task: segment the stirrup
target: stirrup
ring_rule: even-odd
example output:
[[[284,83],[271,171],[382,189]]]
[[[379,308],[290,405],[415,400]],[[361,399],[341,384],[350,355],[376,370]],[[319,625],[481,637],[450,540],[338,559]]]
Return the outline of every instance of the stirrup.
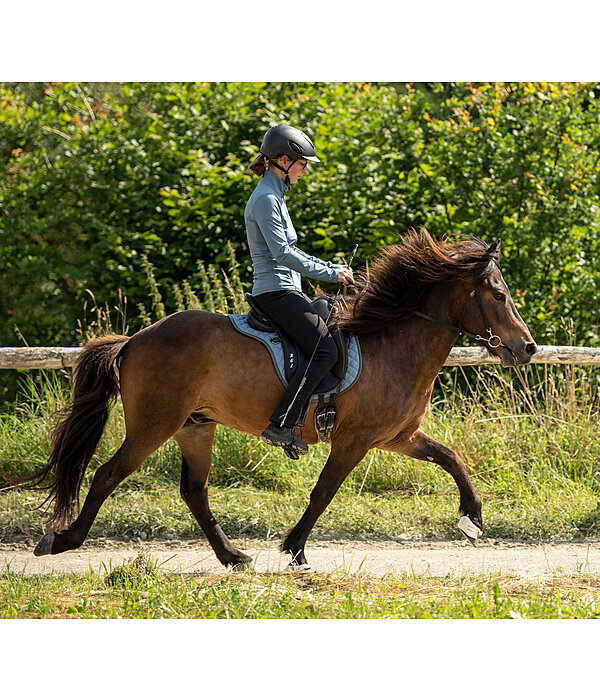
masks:
[[[289,454],[286,452],[292,459],[298,458],[290,456],[293,454],[299,455],[308,453],[308,445],[295,436],[294,430],[290,428],[286,429],[289,433],[289,441],[286,441],[281,434],[277,434],[281,429],[276,425],[272,423],[263,431],[260,436],[263,441],[270,445],[284,448],[284,450],[290,450]],[[274,435],[270,430],[271,426],[273,426],[275,433]]]
[[[283,450],[287,457],[293,460],[299,460],[300,455],[296,448],[292,445],[284,447],[283,446]]]

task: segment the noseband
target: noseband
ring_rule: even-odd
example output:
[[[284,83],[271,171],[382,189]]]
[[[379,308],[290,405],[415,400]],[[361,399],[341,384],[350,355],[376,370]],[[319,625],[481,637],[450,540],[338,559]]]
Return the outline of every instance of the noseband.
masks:
[[[495,349],[501,346],[511,350],[503,342],[499,336],[494,334],[484,309],[480,293],[473,272],[473,279],[474,291],[484,324],[489,337],[485,338],[480,335],[472,333],[425,313],[416,311],[412,314],[420,317],[472,338],[479,342],[483,342],[489,349]]]

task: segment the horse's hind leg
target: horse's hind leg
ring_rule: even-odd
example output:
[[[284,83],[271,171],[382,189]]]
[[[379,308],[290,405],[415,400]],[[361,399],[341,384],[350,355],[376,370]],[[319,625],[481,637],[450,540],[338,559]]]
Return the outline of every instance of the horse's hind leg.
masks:
[[[160,446],[164,439],[151,444],[147,438],[134,439],[128,435],[119,449],[111,459],[97,469],[83,506],[79,515],[67,529],[60,532],[48,532],[40,541],[34,551],[34,555],[56,554],[79,547],[85,539],[101,506],[108,497],[124,479],[138,469],[146,458]]]
[[[182,451],[182,466],[180,490],[182,497],[206,536],[220,562],[226,566],[247,566],[252,558],[234,547],[224,533],[211,512],[208,501],[208,480],[212,459],[212,448],[216,423],[207,423],[202,425],[189,425],[181,429],[174,437]]]

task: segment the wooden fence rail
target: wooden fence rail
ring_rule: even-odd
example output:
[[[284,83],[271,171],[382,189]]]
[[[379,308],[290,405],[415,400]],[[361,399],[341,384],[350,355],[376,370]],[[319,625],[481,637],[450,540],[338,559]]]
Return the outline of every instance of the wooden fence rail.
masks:
[[[54,347],[23,347],[13,348],[5,347],[0,349],[0,369],[58,369],[73,366],[82,348]],[[565,346],[539,346],[538,353],[532,358],[532,363],[547,364],[600,365],[600,348]],[[455,347],[451,352],[444,366],[499,364],[499,359],[490,355],[485,348],[479,347],[460,348]]]

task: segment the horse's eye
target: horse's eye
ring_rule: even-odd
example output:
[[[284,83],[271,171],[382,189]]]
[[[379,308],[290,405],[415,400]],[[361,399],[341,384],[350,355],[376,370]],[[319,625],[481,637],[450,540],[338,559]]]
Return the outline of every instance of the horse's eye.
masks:
[[[506,301],[506,297],[504,293],[499,292],[499,293],[494,294],[494,299],[498,301],[499,302],[504,302]]]

